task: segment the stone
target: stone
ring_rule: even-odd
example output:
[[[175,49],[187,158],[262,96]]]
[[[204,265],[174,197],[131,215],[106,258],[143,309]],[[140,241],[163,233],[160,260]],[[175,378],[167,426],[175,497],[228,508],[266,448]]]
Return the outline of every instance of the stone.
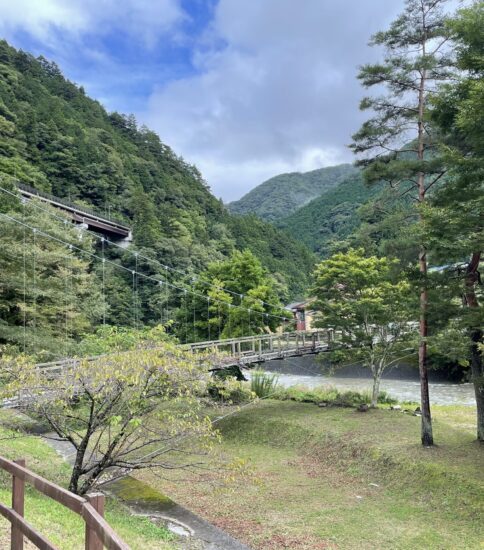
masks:
[[[318,407],[327,407],[328,405],[328,403],[324,401],[323,402],[319,402],[318,405]]]
[[[390,409],[393,410],[401,411],[399,410],[401,410],[401,406],[399,405],[391,405]]]

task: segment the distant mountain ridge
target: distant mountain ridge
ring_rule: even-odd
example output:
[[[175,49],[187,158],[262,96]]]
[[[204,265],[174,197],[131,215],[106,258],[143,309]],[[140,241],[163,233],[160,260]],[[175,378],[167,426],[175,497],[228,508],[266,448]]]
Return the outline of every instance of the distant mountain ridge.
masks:
[[[357,210],[381,193],[383,185],[375,185],[369,186],[365,184],[361,172],[356,171],[341,181],[335,186],[319,196],[287,217],[274,222],[279,228],[286,230],[289,235],[303,243],[320,257],[330,256],[333,246],[348,238],[353,231],[358,227],[361,221]]]
[[[253,189],[239,200],[228,204],[229,210],[233,213],[241,215],[246,214],[254,214],[266,221],[275,222],[290,215],[323,193],[335,187],[349,176],[358,173],[358,169],[350,164],[342,164],[336,166],[326,167],[303,173],[297,172],[281,174],[267,180]]]

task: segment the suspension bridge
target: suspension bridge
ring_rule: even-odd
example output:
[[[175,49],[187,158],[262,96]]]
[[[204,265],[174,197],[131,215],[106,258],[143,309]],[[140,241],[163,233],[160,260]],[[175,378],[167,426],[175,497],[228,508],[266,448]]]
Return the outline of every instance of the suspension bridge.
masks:
[[[30,207],[44,212],[60,223],[66,223],[66,217],[57,215],[54,210],[60,209],[76,224],[81,218],[85,223],[80,228],[98,241],[98,248],[88,250],[71,241],[52,234],[48,229],[35,226],[32,221],[27,222],[25,217],[12,214],[0,213],[1,221],[22,227],[24,237],[24,247],[29,247],[28,234],[37,245],[40,240],[53,241],[65,248],[67,253],[83,255],[93,264],[97,261],[101,267],[101,288],[103,308],[106,302],[104,291],[106,286],[105,269],[107,265],[132,279],[132,307],[136,310],[139,306],[138,285],[140,281],[157,285],[159,291],[165,290],[165,306],[161,311],[160,318],[166,322],[170,317],[167,304],[171,300],[175,302],[175,308],[186,304],[188,295],[206,303],[206,307],[185,316],[184,325],[179,320],[178,333],[181,347],[195,354],[210,354],[214,357],[211,371],[232,367],[245,368],[268,361],[328,351],[336,338],[333,330],[290,331],[289,313],[281,315],[281,306],[258,300],[257,307],[249,308],[243,306],[243,294],[234,289],[219,286],[145,256],[130,247],[126,249],[114,236],[125,239],[132,234],[128,226],[24,185],[20,185],[17,192],[5,188],[0,185],[0,192],[29,199]],[[221,338],[220,311],[221,307],[229,313],[234,310],[245,316],[247,336]],[[67,352],[64,358],[36,365],[47,373],[58,374],[80,359],[68,357]],[[188,325],[193,325],[193,335],[202,318],[208,329],[208,338],[190,341]],[[123,248],[123,254],[131,256],[131,266],[114,260],[105,252],[110,248]],[[32,304],[27,303],[26,281],[27,269],[24,249],[24,311],[35,308],[36,292],[33,292]],[[200,286],[221,291],[230,298],[230,302],[200,292]],[[156,276],[139,267],[142,260],[145,265],[161,268],[162,276]],[[65,322],[65,340],[69,339],[69,305],[66,303]],[[271,332],[266,328],[269,321],[278,326],[277,331]],[[135,310],[134,328],[139,328],[138,315]],[[36,278],[34,256],[32,277]],[[188,282],[179,283],[180,277],[184,277]],[[26,316],[24,312],[24,329],[26,335]],[[55,209],[45,207],[46,202]],[[211,335],[218,335],[217,339],[210,338]]]
[[[247,368],[264,362],[325,352],[331,349],[333,343],[337,341],[338,335],[331,328],[322,330],[300,331],[259,335],[219,340],[197,342],[188,344],[180,344],[180,348],[202,356],[211,354],[212,371],[233,367]],[[41,369],[47,375],[58,376],[78,362],[87,360],[93,362],[102,356],[94,356],[86,358],[68,358],[50,362],[38,363],[35,368]]]
[[[131,239],[131,230],[127,225],[25,186],[19,186],[17,193],[0,186],[0,191],[20,199],[24,210],[0,211],[0,221],[21,229],[15,233],[21,237],[19,244],[24,251],[17,280],[22,282],[22,289],[16,305],[23,314],[23,339],[25,352],[28,338],[36,331],[35,315],[28,328],[29,316],[36,312],[46,294],[38,291],[39,280],[44,276],[44,284],[48,286],[48,277],[38,269],[39,255],[48,250],[46,242],[64,250],[64,258],[59,258],[66,280],[66,299],[64,317],[65,357],[49,362],[35,365],[47,377],[69,378],[68,371],[81,361],[97,361],[101,356],[77,358],[68,356],[71,324],[69,318],[73,304],[69,303],[69,289],[72,285],[73,256],[86,257],[92,270],[96,264],[100,275],[100,291],[103,310],[102,323],[106,325],[106,265],[119,272],[132,281],[132,307],[135,311],[133,329],[139,329],[139,283],[153,284],[158,291],[164,292],[165,306],[172,302],[172,313],[178,307],[186,306],[189,294],[206,305],[200,310],[193,309],[193,315],[185,315],[184,325],[177,327],[180,348],[202,358],[210,357],[209,372],[235,367],[246,368],[269,361],[324,352],[330,349],[337,337],[333,330],[291,331],[289,324],[290,313],[282,314],[281,305],[258,300],[255,306],[245,308],[242,293],[236,289],[221,287],[148,257],[126,245]],[[104,520],[101,494],[84,499],[69,493],[25,469],[24,463],[17,465],[0,457],[0,467],[13,475],[13,509],[0,505],[0,513],[12,523],[12,548],[23,548],[24,535],[42,548],[54,548],[23,519],[23,483],[30,482],[37,489],[80,514],[86,520],[86,548],[98,549],[104,546],[117,550],[124,550],[127,546]],[[245,319],[247,332],[245,336],[230,337],[230,313],[236,311]],[[31,209],[41,211],[61,223],[55,232],[38,222],[36,216],[26,217],[26,204]],[[3,408],[18,408],[39,396],[23,394],[22,389],[18,395],[1,403]],[[194,330],[201,319],[206,323],[208,339],[190,341],[188,325],[193,324]],[[229,337],[221,338],[220,309],[227,311]],[[69,221],[77,225],[79,231],[77,243],[69,231],[60,231]],[[98,243],[95,247],[79,246],[85,231]],[[230,300],[215,297],[201,291],[204,286],[222,293]],[[160,319],[166,323],[171,317],[168,308],[161,307]],[[108,248],[123,248],[123,254],[113,259]],[[276,331],[268,330],[269,324],[278,327]],[[146,266],[154,266],[158,269],[147,271]],[[219,335],[217,339],[210,338],[214,333]],[[126,265],[126,255],[131,259]]]

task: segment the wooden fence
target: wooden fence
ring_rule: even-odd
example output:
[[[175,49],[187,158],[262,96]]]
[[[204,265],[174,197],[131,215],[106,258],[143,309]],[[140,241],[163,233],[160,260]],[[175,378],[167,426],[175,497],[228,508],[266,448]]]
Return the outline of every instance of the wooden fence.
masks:
[[[84,498],[80,497],[28,470],[25,466],[25,460],[10,461],[0,456],[0,468],[12,475],[12,507],[10,508],[0,502],[0,514],[6,518],[11,524],[11,550],[24,550],[24,536],[28,539],[38,548],[42,550],[58,550],[55,546],[51,543],[24,519],[24,505],[25,483],[29,483],[38,491],[54,500],[83,518],[85,525],[85,550],[101,550],[105,548],[112,550],[129,550],[129,546],[121,540],[104,518],[104,496],[100,493],[88,495]]]

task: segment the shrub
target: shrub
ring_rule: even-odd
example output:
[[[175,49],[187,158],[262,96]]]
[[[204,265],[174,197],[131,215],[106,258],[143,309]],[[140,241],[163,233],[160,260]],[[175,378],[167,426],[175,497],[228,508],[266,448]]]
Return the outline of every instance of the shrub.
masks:
[[[309,403],[326,403],[331,406],[354,407],[366,403],[370,403],[371,397],[369,392],[361,392],[349,390],[345,391],[341,391],[332,386],[323,386],[316,388],[310,389],[303,386],[293,386],[288,388],[282,389],[274,396],[275,399],[286,400]],[[384,392],[380,392],[378,403],[392,404],[398,402]]]
[[[222,403],[230,405],[233,404],[235,405],[249,402],[255,398],[256,394],[251,389],[248,383],[226,378],[225,380],[215,379],[208,385],[208,393],[212,399],[216,400]]]
[[[260,370],[256,370],[251,373],[251,389],[257,397],[262,398],[266,398],[273,395],[277,393],[278,389],[278,378],[279,378],[277,374],[271,374]]]

